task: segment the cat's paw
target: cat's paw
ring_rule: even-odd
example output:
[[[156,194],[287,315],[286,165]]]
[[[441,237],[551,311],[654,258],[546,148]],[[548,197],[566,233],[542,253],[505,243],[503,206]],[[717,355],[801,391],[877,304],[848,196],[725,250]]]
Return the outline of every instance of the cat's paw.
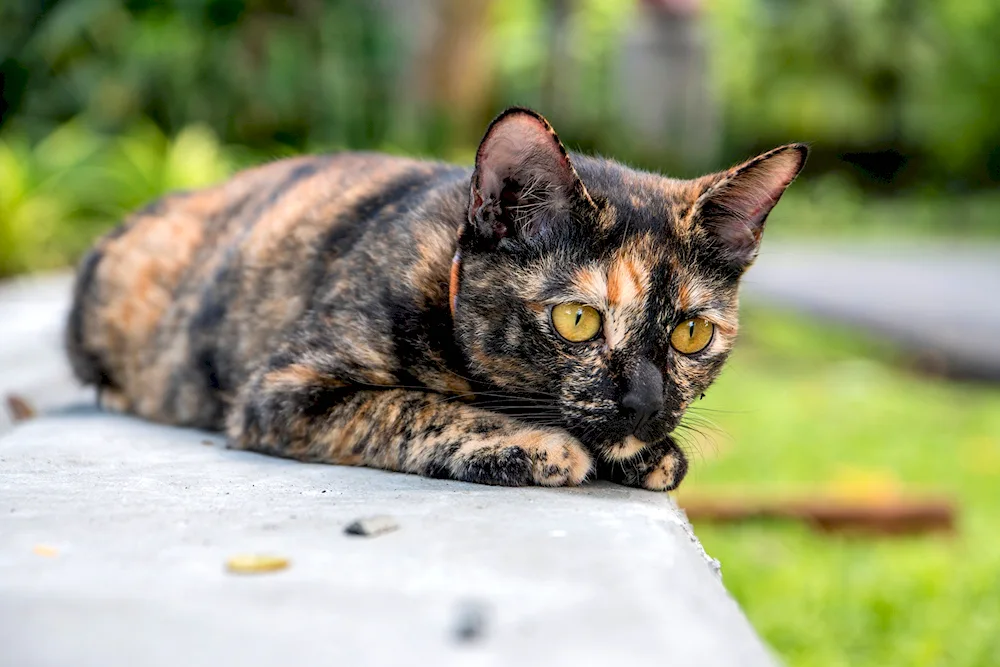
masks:
[[[605,451],[598,465],[598,479],[605,479],[628,486],[657,491],[669,491],[675,489],[683,479],[688,469],[687,459],[683,453],[671,439],[667,438],[663,441],[646,445],[628,458],[621,458],[619,450]]]
[[[532,476],[535,484],[547,486],[575,486],[581,484],[589,474],[593,464],[592,458],[580,442],[566,432],[540,430],[526,433],[520,444],[528,454],[531,460]]]
[[[686,475],[688,465],[685,455],[675,447],[663,454],[659,460],[652,463],[651,468],[644,478],[642,484],[643,488],[654,491],[669,491],[675,489]]]
[[[100,409],[106,412],[124,414],[129,412],[130,408],[130,402],[123,392],[102,386],[98,391],[97,402]]]
[[[562,486],[577,485],[584,481],[592,468],[592,459],[580,442],[565,432],[549,429],[520,428],[485,440],[470,440],[456,450],[442,449],[447,457],[444,461],[432,459],[420,470],[422,474],[433,477],[447,477],[475,483],[508,486]]]

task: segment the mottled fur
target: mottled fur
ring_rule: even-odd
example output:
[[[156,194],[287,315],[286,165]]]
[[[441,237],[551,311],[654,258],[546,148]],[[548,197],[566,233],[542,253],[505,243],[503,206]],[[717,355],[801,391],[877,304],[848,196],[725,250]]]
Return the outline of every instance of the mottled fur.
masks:
[[[629,169],[611,161],[567,154],[542,117],[515,108],[495,120],[480,148],[475,170],[373,154],[346,154],[285,160],[244,172],[215,188],[171,195],[136,213],[97,243],[80,265],[67,337],[71,362],[79,379],[98,386],[103,405],[161,422],[227,431],[231,446],[309,461],[359,465],[494,484],[577,484],[594,475],[652,489],[674,489],[686,472],[686,460],[669,435],[689,405],[716,377],[736,338],[738,280],[755,255],[767,213],[802,166],[805,148],[786,146],[731,170],[693,181],[678,181]],[[552,304],[580,301],[602,312],[603,334],[588,343],[570,343],[555,333],[548,316]],[[715,335],[705,351],[686,357],[667,342],[672,327],[695,315],[715,323]],[[663,407],[639,429],[622,410],[622,396],[637,389],[656,392]]]

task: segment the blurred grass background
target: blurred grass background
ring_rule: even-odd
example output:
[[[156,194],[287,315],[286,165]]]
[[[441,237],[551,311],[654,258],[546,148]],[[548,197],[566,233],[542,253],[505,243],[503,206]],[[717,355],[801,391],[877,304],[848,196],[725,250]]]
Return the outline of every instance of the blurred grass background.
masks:
[[[738,498],[819,497],[879,501],[915,493],[940,494],[955,499],[960,510],[958,529],[954,536],[870,537],[817,533],[803,525],[779,522],[695,526],[706,550],[722,562],[723,581],[767,641],[791,665],[853,666],[857,665],[984,666],[1000,664],[1000,541],[997,537],[997,480],[1000,476],[1000,387],[947,383],[909,372],[889,346],[848,329],[759,308],[743,312],[743,336],[724,374],[692,410],[703,434],[684,436],[693,466],[679,493],[682,507],[685,496]]]
[[[770,218],[768,239],[1000,239],[1000,2],[909,0],[178,0],[3,0],[0,11],[0,277],[66,266],[123,214],[164,192],[214,183],[242,166],[303,151],[374,149],[469,162],[487,121],[510,103],[536,107],[551,119],[567,145],[681,177],[719,168],[781,143],[806,139],[814,144],[809,166]],[[955,384],[916,375],[879,339],[751,306],[745,312],[744,338],[730,366],[697,411],[706,435],[691,437],[695,460],[686,488],[696,492],[885,494],[905,489],[946,492],[959,499],[962,512],[957,536],[875,540],[820,536],[791,525],[697,526],[706,548],[723,562],[726,583],[768,642],[792,665],[1000,665],[1000,560],[994,482],[1000,474],[1000,390],[990,386]]]

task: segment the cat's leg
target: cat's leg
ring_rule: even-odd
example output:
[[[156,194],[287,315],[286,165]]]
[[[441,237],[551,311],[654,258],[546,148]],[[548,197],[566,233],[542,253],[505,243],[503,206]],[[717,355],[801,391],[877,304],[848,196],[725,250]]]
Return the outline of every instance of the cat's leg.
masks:
[[[582,445],[564,430],[540,428],[459,402],[456,398],[428,392],[397,389],[377,390],[347,386],[297,365],[261,373],[245,387],[230,410],[227,426],[231,446],[306,461],[365,466],[487,484],[515,486],[539,484],[548,486],[579,485],[592,469],[592,459]]]
[[[123,391],[109,387],[98,387],[97,392],[97,403],[99,408],[106,412],[125,414],[133,411],[132,404]]]
[[[597,467],[597,477],[625,485],[657,491],[667,491],[675,489],[683,479],[688,469],[688,463],[684,454],[670,437],[662,441],[648,445],[631,458],[622,460],[610,461],[600,460]]]

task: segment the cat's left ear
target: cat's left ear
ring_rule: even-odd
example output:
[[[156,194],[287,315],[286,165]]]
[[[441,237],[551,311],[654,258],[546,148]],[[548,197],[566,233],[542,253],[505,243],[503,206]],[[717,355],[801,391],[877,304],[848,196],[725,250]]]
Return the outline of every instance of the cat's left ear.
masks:
[[[593,208],[594,204],[570,161],[569,156],[552,127],[544,117],[529,109],[512,108],[505,111],[491,123],[477,151],[475,170],[472,177],[469,216],[469,222],[476,236],[489,244],[495,244],[507,237],[530,239],[549,231],[552,226],[569,223],[573,212],[581,206]]]
[[[804,166],[808,151],[806,144],[791,144],[771,150],[728,171],[700,179],[711,183],[696,201],[693,212],[694,221],[711,235],[724,260],[740,273],[756,259],[767,216],[787,188]]]

